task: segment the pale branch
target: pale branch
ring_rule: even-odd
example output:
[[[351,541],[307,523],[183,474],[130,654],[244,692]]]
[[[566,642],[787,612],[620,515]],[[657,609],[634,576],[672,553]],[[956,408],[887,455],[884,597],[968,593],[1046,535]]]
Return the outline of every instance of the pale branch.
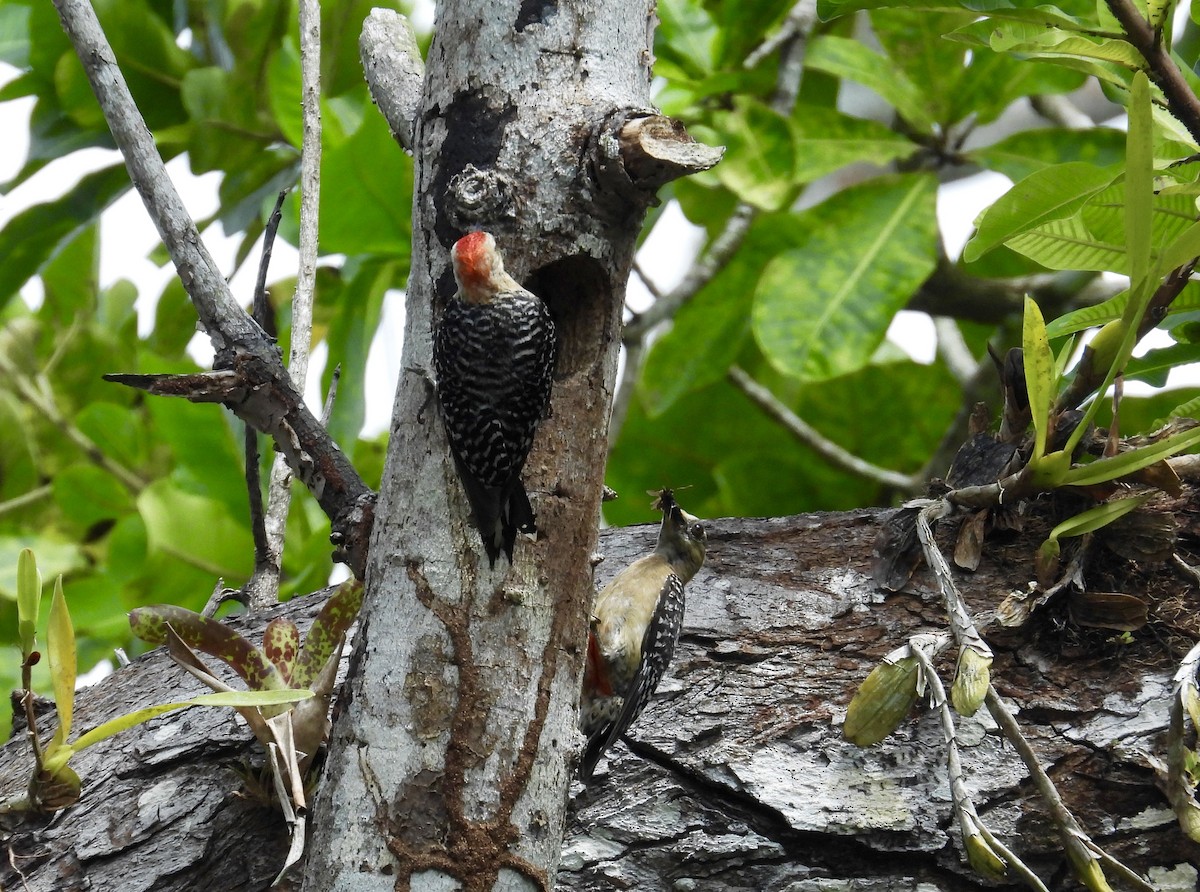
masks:
[[[933,320],[937,344],[937,351],[950,372],[960,384],[965,384],[972,380],[981,365],[975,360],[956,321],[952,317],[936,316]],[[990,359],[986,363],[991,366]]]
[[[925,480],[918,475],[908,475],[875,465],[853,454],[826,438],[800,418],[774,396],[770,390],[757,382],[739,366],[735,365],[728,370],[727,376],[731,383],[773,420],[779,424],[801,443],[812,449],[833,466],[884,486],[891,487],[905,494],[913,494],[922,488]]]
[[[1200,141],[1200,101],[1190,87],[1171,54],[1170,47],[1165,46],[1161,29],[1153,28],[1132,0],[1107,0],[1107,5],[1125,33],[1127,40],[1140,52],[1148,67],[1146,72],[1162,91],[1170,111],[1187,129],[1195,140]]]
[[[798,0],[785,18],[778,30],[764,39],[744,60],[743,68],[752,69],[779,49],[781,45],[794,37],[797,33],[809,31],[814,26],[815,4],[808,0]]]
[[[36,502],[53,494],[53,487],[50,483],[30,490],[5,501],[0,502],[0,516],[8,512],[24,508]]]
[[[246,394],[255,391],[255,399],[227,405],[246,422],[274,438],[277,447],[332,521],[337,559],[347,561],[356,574],[363,573],[373,514],[374,495],[305,405],[286,372],[276,345],[235,301],[222,274],[204,246],[195,226],[169,178],[150,132],[137,109],[91,5],[85,0],[55,0],[55,5],[135,185],[216,350],[216,367],[248,375],[238,387],[220,386]],[[208,399],[196,389],[202,381],[196,376],[188,376],[190,398]]]
[[[394,138],[405,151],[412,153],[415,120],[420,101],[424,75],[424,65],[411,23],[405,16],[393,10],[374,8],[364,22],[359,42],[360,58],[371,96],[387,122]]]
[[[1101,852],[1082,829],[1073,815],[1064,803],[1056,787],[1023,734],[1017,721],[994,687],[989,685],[985,701],[988,710],[999,726],[1006,739],[1011,743],[1025,764],[1032,780],[1059,831],[1072,866],[1078,871],[1086,871],[1099,860],[1118,866],[1125,879],[1142,892],[1154,892],[1154,887],[1128,868]]]
[[[641,367],[643,356],[647,348],[645,341],[640,339],[626,342],[620,379],[615,393],[609,421],[610,442],[614,442],[624,424],[636,388],[637,378]]]
[[[297,391],[304,392],[310,353],[317,264],[322,124],[320,102],[320,9],[318,0],[299,0],[302,130],[297,283],[292,302],[288,372]],[[264,610],[278,601],[287,518],[290,508],[292,475],[285,457],[277,452],[271,467],[264,524],[266,535],[266,560],[258,565],[246,589],[247,605],[250,610]]]
[[[933,665],[931,655],[920,646],[910,641],[909,651],[921,666],[923,678],[930,691],[929,701],[940,717],[947,754],[947,771],[950,783],[952,805],[959,824],[964,848],[970,856],[972,847],[979,845],[979,840],[971,837],[981,837],[986,846],[1003,860],[1005,868],[1013,870],[1034,892],[1049,892],[1037,875],[1010,849],[997,839],[980,817],[965,781],[957,732],[944,686]]]
[[[266,530],[260,467],[260,454],[257,430],[244,424],[244,446],[245,476],[248,490],[249,516],[254,548],[254,571],[242,590],[230,590],[218,585],[203,610],[204,616],[213,617],[220,605],[230,598],[239,598],[244,603],[252,598],[250,593],[258,587],[257,578],[270,572],[271,550]],[[275,205],[264,229],[263,242],[251,312],[254,319],[270,335],[275,336],[274,314],[267,295],[266,284],[274,242],[281,219],[282,206],[287,194],[284,189],[278,193]]]
[[[1094,123],[1090,116],[1079,109],[1066,97],[1055,94],[1048,94],[1029,97],[1029,102],[1035,112],[1048,121],[1063,128],[1072,129],[1087,129],[1093,127]]]

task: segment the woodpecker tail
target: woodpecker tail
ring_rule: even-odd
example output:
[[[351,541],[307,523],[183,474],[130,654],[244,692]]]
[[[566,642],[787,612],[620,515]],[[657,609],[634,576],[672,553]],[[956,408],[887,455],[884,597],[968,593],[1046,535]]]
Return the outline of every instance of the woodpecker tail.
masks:
[[[502,487],[489,487],[481,485],[460,465],[460,473],[491,568],[495,567],[496,560],[503,551],[511,565],[516,537],[519,533],[536,534],[535,516],[527,494],[519,477]]]

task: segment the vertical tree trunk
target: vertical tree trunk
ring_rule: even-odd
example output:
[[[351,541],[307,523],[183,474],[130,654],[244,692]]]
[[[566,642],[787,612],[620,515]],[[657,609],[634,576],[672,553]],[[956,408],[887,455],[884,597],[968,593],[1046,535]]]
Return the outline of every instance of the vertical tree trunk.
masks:
[[[416,128],[414,238],[401,380],[395,403],[390,446],[371,547],[364,617],[315,815],[305,889],[446,889],[454,877],[463,889],[551,887],[560,850],[566,788],[574,766],[575,718],[610,407],[613,392],[625,287],[638,230],[653,187],[623,173],[620,128],[648,106],[654,16],[650,0],[621,0],[602,9],[581,0],[454,0],[439,5]],[[455,239],[473,228],[493,232],[512,275],[548,302],[559,329],[560,353],[549,419],[542,424],[524,475],[542,533],[536,543],[519,541],[511,568],[503,559],[489,570],[422,371],[429,370],[432,323],[455,289],[447,254]]]

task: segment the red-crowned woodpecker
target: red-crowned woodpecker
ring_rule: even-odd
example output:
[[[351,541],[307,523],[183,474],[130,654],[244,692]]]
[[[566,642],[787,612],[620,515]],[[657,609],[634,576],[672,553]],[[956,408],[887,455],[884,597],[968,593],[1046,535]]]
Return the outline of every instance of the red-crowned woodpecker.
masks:
[[[534,515],[520,476],[532,443],[536,427],[548,410],[557,348],[554,322],[545,304],[506,273],[492,234],[474,231],[460,238],[450,250],[459,291],[442,313],[434,335],[433,356],[439,402],[448,437],[491,567],[502,550],[511,562],[517,532],[536,533]]]
[[[705,526],[676,503],[671,489],[661,490],[654,506],[664,514],[655,550],[633,562],[616,576],[596,598],[590,630],[580,711],[580,725],[588,740],[580,765],[580,779],[588,782],[602,753],[627,731],[657,687],[673,655],[684,616],[686,586],[705,561],[707,542]]]

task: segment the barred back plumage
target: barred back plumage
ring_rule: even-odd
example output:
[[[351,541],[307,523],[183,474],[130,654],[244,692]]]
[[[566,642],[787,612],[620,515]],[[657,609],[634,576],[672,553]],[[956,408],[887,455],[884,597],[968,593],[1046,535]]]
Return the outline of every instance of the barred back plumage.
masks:
[[[456,243],[454,258],[460,293],[446,306],[435,332],[433,357],[441,410],[448,438],[492,566],[502,550],[510,560],[517,532],[535,532],[533,512],[520,477],[538,425],[549,404],[557,347],[553,320],[544,303],[507,276],[490,235],[475,232]]]

